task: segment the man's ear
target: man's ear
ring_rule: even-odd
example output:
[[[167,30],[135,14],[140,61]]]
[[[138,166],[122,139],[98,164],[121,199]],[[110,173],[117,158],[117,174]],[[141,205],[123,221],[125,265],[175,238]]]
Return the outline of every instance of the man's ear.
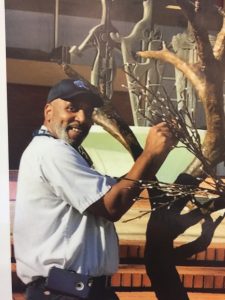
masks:
[[[53,111],[53,107],[51,103],[50,103],[46,104],[46,105],[44,109],[44,115],[45,121],[50,122],[50,121],[52,118]]]

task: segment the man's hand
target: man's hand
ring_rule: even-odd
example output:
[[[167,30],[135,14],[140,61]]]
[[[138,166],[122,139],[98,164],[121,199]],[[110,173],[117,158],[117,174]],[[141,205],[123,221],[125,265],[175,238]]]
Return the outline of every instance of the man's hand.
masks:
[[[144,151],[151,159],[154,159],[160,157],[165,157],[176,143],[177,143],[165,122],[163,122],[156,125],[151,128],[147,137],[145,146]]]
[[[146,144],[143,152],[138,158],[124,179],[123,178],[117,183],[98,201],[91,205],[88,209],[92,214],[99,215],[109,220],[114,222],[120,219],[123,214],[132,206],[134,202],[133,200],[140,194],[140,190],[137,181],[141,179],[153,179],[158,169],[175,143],[175,141],[168,127],[165,122],[164,122],[152,127],[150,130],[146,140]],[[129,180],[125,179],[129,177]]]

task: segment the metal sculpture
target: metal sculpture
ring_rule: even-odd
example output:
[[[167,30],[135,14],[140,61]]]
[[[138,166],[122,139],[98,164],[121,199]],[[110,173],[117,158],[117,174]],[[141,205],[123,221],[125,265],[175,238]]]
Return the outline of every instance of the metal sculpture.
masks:
[[[100,24],[96,26],[91,29],[88,35],[85,39],[79,46],[73,45],[70,49],[70,55],[81,55],[83,51],[91,47],[96,49],[96,54],[91,72],[91,83],[99,88],[102,94],[107,96],[108,100],[112,98],[113,90],[113,86],[112,86],[116,68],[115,65],[114,50],[120,48],[116,42],[111,38],[111,34],[117,34],[118,32],[116,28],[112,25],[110,15],[110,11],[112,4],[112,0],[101,0],[102,6],[102,16]]]
[[[199,100],[196,92],[193,86],[181,71],[175,68],[175,77],[177,97],[177,105],[179,111],[185,111],[187,109],[192,118],[196,120],[197,112],[196,113],[197,107],[197,103]],[[176,34],[178,35],[173,36],[172,41],[172,45],[173,49],[178,57],[184,61],[190,64],[194,64],[198,62],[197,44],[189,21],[187,28],[183,33]],[[209,34],[209,38],[212,45],[215,43],[215,37]],[[186,118],[186,122],[190,125],[188,118]],[[199,125],[204,122],[199,122]],[[199,5],[196,4],[197,8]]]
[[[161,61],[153,59],[149,59],[145,62],[134,58],[135,47],[141,43],[141,47],[140,50],[156,50],[162,47],[161,34],[158,30],[154,30],[152,22],[152,18],[153,0],[143,0],[143,18],[134,27],[131,33],[126,37],[122,37],[117,30],[112,24],[110,16],[110,11],[112,4],[112,0],[101,0],[102,4],[102,16],[100,24],[91,29],[88,35],[79,47],[75,45],[70,48],[70,55],[81,55],[84,50],[91,47],[96,49],[96,55],[91,73],[91,83],[99,88],[102,94],[106,96],[110,100],[113,94],[113,81],[116,72],[116,68],[114,54],[114,50],[121,50],[124,64],[125,66],[132,66],[134,73],[147,85],[151,85],[154,89],[158,89],[160,82],[162,73],[163,65]],[[131,79],[127,76],[128,87],[133,118],[135,125],[149,125],[148,121],[142,117],[139,111],[148,111],[149,102],[142,101],[132,92],[135,88]]]
[[[144,0],[143,3],[143,17],[134,27],[131,33],[127,36],[123,37],[118,34],[113,34],[112,36],[115,41],[121,45],[121,49],[123,60],[125,70],[132,69],[132,73],[145,85],[153,87],[156,91],[159,87],[161,79],[163,66],[164,65],[161,61],[153,59],[147,59],[146,61],[135,58],[135,48],[141,44],[141,50],[157,50],[161,49],[162,45],[161,34],[158,30],[154,30],[152,20],[153,0]],[[142,99],[140,100],[134,92],[136,88],[135,83],[127,73],[126,75],[130,100],[134,123],[134,125],[144,126],[148,126],[149,122],[144,118],[140,112],[148,112],[149,102]]]

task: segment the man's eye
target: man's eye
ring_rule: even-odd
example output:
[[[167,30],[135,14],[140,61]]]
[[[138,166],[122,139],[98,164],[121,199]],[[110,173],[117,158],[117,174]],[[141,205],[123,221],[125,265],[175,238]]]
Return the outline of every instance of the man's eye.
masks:
[[[70,106],[66,109],[70,112],[76,112],[77,110],[74,106]]]

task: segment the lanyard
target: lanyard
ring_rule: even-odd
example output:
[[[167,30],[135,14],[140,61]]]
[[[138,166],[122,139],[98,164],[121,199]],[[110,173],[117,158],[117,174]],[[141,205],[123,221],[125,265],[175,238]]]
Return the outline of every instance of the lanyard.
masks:
[[[72,146],[79,154],[83,157],[90,167],[93,167],[93,162],[91,158],[87,152],[83,147],[83,146],[79,145],[81,146],[76,147],[76,148]],[[48,130],[40,128],[40,129],[34,131],[32,135],[33,137],[40,136],[45,136],[50,137],[56,139],[58,139],[49,133],[51,132],[48,131]]]

